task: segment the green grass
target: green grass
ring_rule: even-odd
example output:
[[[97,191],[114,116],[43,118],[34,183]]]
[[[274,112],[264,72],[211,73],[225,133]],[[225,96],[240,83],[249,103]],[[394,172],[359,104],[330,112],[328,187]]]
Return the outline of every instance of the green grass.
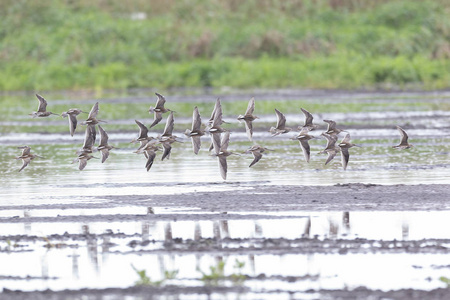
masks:
[[[354,0],[324,1],[300,0],[279,1],[189,0],[184,1],[140,0],[123,1],[117,0],[94,2],[85,0],[75,1],[56,0],[42,1],[33,0],[27,1],[5,0],[0,3],[0,90],[79,90],[126,89],[140,87],[155,87],[162,89],[173,87],[218,87],[227,86],[239,88],[253,87],[270,88],[296,87],[305,88],[410,88],[436,89],[448,87],[450,82],[450,35],[449,2],[442,0],[431,1],[409,0],[376,1]],[[146,13],[145,19],[134,20],[132,14]]]

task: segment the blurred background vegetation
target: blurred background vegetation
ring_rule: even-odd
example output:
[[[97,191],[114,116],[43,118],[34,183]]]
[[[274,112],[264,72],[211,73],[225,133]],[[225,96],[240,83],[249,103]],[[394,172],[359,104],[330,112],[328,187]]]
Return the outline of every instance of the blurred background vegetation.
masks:
[[[434,89],[450,87],[450,0],[423,0],[284,0],[210,0],[98,0],[1,0],[0,8],[0,91],[25,90],[73,90],[188,87],[283,88],[341,88],[345,89],[406,88]]]

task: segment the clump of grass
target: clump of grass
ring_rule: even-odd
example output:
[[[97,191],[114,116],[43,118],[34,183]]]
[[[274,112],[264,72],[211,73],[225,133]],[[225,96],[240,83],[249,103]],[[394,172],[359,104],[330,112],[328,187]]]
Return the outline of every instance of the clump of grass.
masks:
[[[173,270],[171,271],[165,270],[163,279],[156,281],[152,281],[148,275],[147,274],[145,269],[140,270],[138,269],[133,265],[131,265],[133,269],[139,277],[139,279],[135,283],[136,286],[149,286],[147,285],[155,286],[159,286],[163,284],[166,280],[175,279],[178,273],[178,270]]]
[[[209,273],[204,272],[201,270],[199,270],[202,275],[201,279],[205,284],[212,285],[217,285],[223,281],[230,280],[236,284],[241,284],[245,281],[246,277],[242,272],[242,270],[245,266],[245,263],[240,261],[236,259],[234,267],[235,273],[228,276],[225,275],[225,267],[226,263],[224,260],[218,261],[216,266],[209,266]]]

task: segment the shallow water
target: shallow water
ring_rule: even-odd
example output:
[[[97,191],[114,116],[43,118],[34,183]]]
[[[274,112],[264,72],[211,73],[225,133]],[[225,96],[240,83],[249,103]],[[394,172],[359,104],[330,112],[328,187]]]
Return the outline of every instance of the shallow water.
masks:
[[[160,161],[160,152],[150,171],[145,170],[145,158],[133,152],[138,146],[129,143],[138,133],[133,117],[111,120],[103,126],[109,133],[110,144],[117,146],[103,165],[98,159],[91,159],[84,171],[79,171],[76,164],[71,164],[84,139],[83,128],[72,137],[68,134],[66,120],[33,120],[23,117],[8,117],[0,126],[18,129],[0,136],[0,226],[2,230],[0,237],[0,286],[7,289],[28,290],[133,287],[140,278],[132,266],[146,271],[152,282],[163,279],[165,271],[179,271],[174,279],[167,279],[164,284],[182,286],[203,286],[208,284],[201,277],[221,261],[225,262],[225,275],[242,274],[248,277],[241,285],[226,279],[220,285],[245,287],[245,296],[230,293],[230,297],[238,296],[244,299],[269,299],[275,294],[281,298],[288,298],[293,295],[306,298],[315,296],[303,293],[308,290],[355,288],[362,285],[370,289],[393,290],[407,288],[428,290],[444,286],[439,276],[448,276],[450,237],[448,233],[450,214],[448,210],[427,212],[393,211],[311,212],[307,211],[251,212],[227,211],[227,216],[239,215],[240,219],[208,220],[208,216],[218,214],[196,207],[151,207],[138,203],[162,195],[179,195],[206,192],[225,192],[237,189],[254,193],[259,186],[328,186],[347,183],[394,184],[450,184],[450,148],[449,106],[444,103],[448,93],[362,94],[293,94],[285,92],[264,97],[261,93],[261,99],[298,99],[300,105],[308,104],[323,107],[326,112],[312,111],[321,127],[311,134],[318,136],[324,129],[321,119],[333,119],[350,132],[354,142],[362,146],[351,148],[348,169],[343,171],[339,155],[328,165],[323,165],[327,156],[316,154],[325,147],[326,141],[322,139],[311,140],[311,162],[306,164],[298,142],[289,139],[296,133],[273,137],[266,130],[275,124],[275,115],[263,114],[255,123],[254,141],[270,149],[254,167],[248,167],[254,157],[242,153],[253,144],[247,140],[242,124],[235,121],[235,116],[224,114],[232,132],[229,150],[240,154],[229,156],[227,180],[222,180],[216,158],[210,156],[207,150],[211,141],[207,135],[202,138],[202,149],[199,155],[193,155],[189,139],[174,144],[170,160]],[[18,174],[22,162],[12,159],[21,152],[15,147],[30,144],[33,153],[43,155]],[[405,126],[414,148],[402,151],[391,148],[400,141],[395,125]],[[202,220],[151,220],[152,215],[197,215],[202,215]],[[176,117],[176,135],[183,136],[184,128],[189,128],[190,117]],[[295,127],[304,120],[300,113],[286,112],[289,126]],[[120,196],[135,197],[137,205],[110,201],[110,197]],[[51,126],[56,132],[27,133],[25,128]],[[345,111],[345,103],[367,103],[362,111]],[[240,95],[223,99],[228,104],[248,97]],[[58,100],[58,106],[81,104],[71,100]],[[194,99],[213,105],[209,95]],[[107,99],[108,103],[122,103],[128,100],[124,99]],[[341,112],[330,112],[330,104],[339,106]],[[107,129],[129,124],[129,129]],[[242,268],[235,268],[236,261],[242,262]],[[161,125],[152,135],[162,133]],[[180,103],[187,99],[174,97]],[[132,102],[145,103],[142,98]],[[82,101],[92,104],[93,100]]]

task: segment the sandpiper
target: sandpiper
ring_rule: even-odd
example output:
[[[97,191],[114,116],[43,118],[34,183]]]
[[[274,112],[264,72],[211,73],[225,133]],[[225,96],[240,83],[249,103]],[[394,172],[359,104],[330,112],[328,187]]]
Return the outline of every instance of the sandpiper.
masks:
[[[110,150],[115,148],[115,147],[108,144],[108,136],[105,130],[99,125],[98,126],[100,134],[100,142],[97,148],[97,150],[101,152],[102,158],[101,162],[104,163],[109,156],[109,152]]]
[[[149,110],[148,110],[150,114],[153,113],[154,113],[154,121],[149,128],[151,128],[158,124],[162,119],[162,114],[167,112],[171,111],[171,110],[164,107],[166,101],[165,97],[158,93],[154,93],[157,97],[158,98],[156,102],[155,107],[150,106]]]
[[[61,117],[66,118],[64,117],[68,117],[69,123],[69,127],[71,136],[73,136],[76,128],[77,126],[77,116],[81,113],[87,113],[77,108],[72,108],[65,112],[61,113]]]
[[[171,148],[172,150],[171,144],[177,141],[177,136],[172,135],[174,124],[173,111],[171,111],[167,119],[164,131],[162,135],[158,137],[159,142],[161,143],[164,149],[164,152],[162,157],[161,160],[163,160],[166,158],[170,159]]]
[[[88,153],[92,153],[94,149],[94,146],[96,138],[96,134],[95,125],[89,124],[88,124],[85,131],[85,136],[83,145],[82,149],[81,149],[77,151],[77,155],[87,154]]]
[[[149,141],[154,140],[154,137],[149,137],[148,134],[149,129],[142,123],[140,121],[136,120],[135,121],[136,123],[139,127],[139,134],[137,138],[133,139],[130,143],[135,143],[140,142],[140,146],[139,146],[138,150],[142,149]]]
[[[341,132],[345,132],[347,131],[337,128],[336,127],[336,122],[332,120],[322,120],[327,123],[328,123],[328,125],[327,129],[325,133],[329,135],[337,135]]]
[[[252,141],[253,128],[252,123],[254,120],[258,118],[257,116],[253,115],[253,114],[255,107],[255,100],[253,96],[249,101],[247,109],[244,115],[239,115],[237,119],[240,121],[243,120],[245,121],[246,131],[249,140]]]
[[[303,152],[306,162],[308,162],[309,164],[310,158],[310,146],[308,141],[315,138],[314,136],[308,134],[309,130],[308,127],[302,127],[302,128],[299,134],[298,135],[291,138],[293,140],[298,140]]]
[[[327,143],[326,147],[323,151],[319,152],[319,154],[323,153],[327,153],[328,155],[325,165],[327,165],[336,155],[340,150],[340,148],[336,146],[337,136],[338,135],[332,135],[325,133],[320,134],[325,137],[327,139]]]
[[[32,160],[37,157],[43,158],[42,156],[31,154],[31,148],[28,146],[24,146],[20,147],[16,147],[19,149],[22,149],[22,154],[19,156],[15,157],[15,159],[22,159],[23,163],[21,168],[17,171],[20,172],[24,169],[24,168],[28,166],[31,161]]]
[[[77,156],[78,157],[74,159],[72,163],[74,163],[78,162],[79,164],[78,168],[79,168],[80,171],[84,169],[86,167],[87,163],[87,161],[93,158],[97,158],[87,153],[81,153]]]
[[[285,126],[286,120],[285,115],[276,109],[275,110],[277,116],[277,120],[276,127],[271,127],[269,131],[272,135],[273,136],[290,132],[292,129],[288,127]]]
[[[346,135],[338,145],[341,150],[341,158],[343,169],[346,170],[348,163],[350,155],[349,156],[349,151],[348,149],[355,146],[358,147],[362,147],[359,145],[357,145],[350,142],[351,140],[350,135],[348,132]]]
[[[305,116],[305,121],[304,125],[300,127],[299,125],[298,129],[301,131],[304,128],[308,129],[308,131],[316,130],[315,129],[319,126],[315,124],[313,124],[313,117],[311,113],[306,110],[302,108],[301,109],[301,110]]]
[[[47,117],[51,115],[59,115],[54,113],[47,111],[46,112],[47,102],[43,97],[38,94],[36,94],[36,96],[39,102],[39,104],[37,112],[33,112],[28,115],[32,116],[33,118],[40,117]]]
[[[266,151],[273,151],[269,149],[261,146],[259,145],[253,145],[253,146],[246,150],[244,153],[252,153],[254,157],[254,159],[250,165],[248,166],[251,167],[257,163],[262,157],[262,153]]]
[[[186,128],[185,134],[186,136],[192,138],[193,152],[196,154],[198,154],[201,144],[201,138],[199,138],[205,134],[205,133],[203,129],[202,128],[201,117],[198,110],[197,106],[194,107],[193,115],[192,128],[191,130],[187,129]]]
[[[94,125],[99,123],[100,122],[105,122],[106,124],[106,121],[100,120],[96,118],[98,114],[99,110],[99,104],[97,101],[93,106],[89,113],[87,120],[79,124],[86,125]]]
[[[392,147],[392,148],[404,150],[404,149],[408,149],[414,147],[413,145],[408,143],[408,136],[406,132],[399,126],[397,126],[397,128],[401,136],[400,143],[399,145],[393,146]]]
[[[220,126],[223,122],[222,117],[222,109],[220,101],[220,99],[217,99],[212,116],[214,117],[212,121],[211,125],[208,129],[208,132],[211,134],[212,144],[209,150],[215,149],[214,150],[215,154],[218,155],[220,151],[221,147],[221,133],[227,131]]]
[[[138,149],[135,153],[144,153],[144,155],[147,159],[146,166],[145,166],[148,172],[149,171],[153,164],[154,160],[156,156],[156,152],[160,150],[160,147],[158,146],[160,142],[158,140],[154,139],[147,142],[142,148]]]

